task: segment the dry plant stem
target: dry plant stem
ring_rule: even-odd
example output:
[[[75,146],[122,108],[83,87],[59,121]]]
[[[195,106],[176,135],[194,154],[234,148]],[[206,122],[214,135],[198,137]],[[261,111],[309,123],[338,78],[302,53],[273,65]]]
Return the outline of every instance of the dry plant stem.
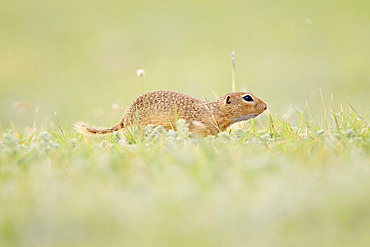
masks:
[[[56,115],[57,120],[57,124],[63,136],[65,137],[65,135],[63,129],[62,129],[60,121],[58,116],[56,112],[54,112],[55,117]]]
[[[328,126],[330,130],[332,130],[331,123],[330,125],[330,121],[327,117],[327,113],[326,108],[323,97],[321,87],[320,89],[320,94],[324,110],[324,121],[327,128]]]
[[[221,130],[219,126],[219,124],[218,124],[213,112],[211,110],[205,103],[204,105],[206,108],[210,113],[213,121],[211,121],[211,124],[219,131],[217,132],[221,132]]]
[[[367,124],[367,127],[369,127],[369,125],[365,119],[359,115],[359,114],[352,106],[347,98],[346,99],[346,100],[348,104],[351,108],[356,114],[359,118]]]
[[[38,117],[39,111],[39,107],[38,105],[35,109],[34,114],[34,124],[36,127],[36,122]]]
[[[266,142],[265,145],[268,151],[272,152],[272,150],[270,146],[270,144],[269,146]]]
[[[215,99],[219,98],[219,95],[213,90],[211,90],[212,95],[213,94]]]
[[[235,85],[235,51],[233,50],[231,54],[232,66],[232,92],[236,92]]]
[[[12,121],[10,121],[10,130],[12,133],[13,131],[15,135],[19,135],[18,134],[16,130]]]
[[[330,113],[332,113],[333,97],[333,95],[331,92],[331,100],[329,110]]]

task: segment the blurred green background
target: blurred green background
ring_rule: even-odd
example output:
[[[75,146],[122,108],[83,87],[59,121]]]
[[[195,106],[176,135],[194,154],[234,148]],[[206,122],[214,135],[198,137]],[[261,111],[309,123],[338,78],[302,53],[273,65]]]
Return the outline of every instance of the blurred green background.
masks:
[[[0,119],[3,131],[12,121],[17,128],[31,127],[33,123],[47,127],[55,118],[56,111],[65,128],[71,128],[73,123],[80,120],[90,121],[97,125],[110,125],[118,120],[132,100],[143,92],[159,89],[175,90],[200,98],[214,99],[214,93],[220,96],[231,91],[231,62],[229,54],[235,49],[236,55],[236,81],[238,90],[248,90],[268,103],[270,112],[281,114],[287,113],[292,106],[303,107],[307,101],[312,111],[319,114],[321,110],[320,87],[328,104],[331,92],[334,97],[334,105],[346,104],[346,98],[364,115],[368,112],[370,81],[369,69],[370,59],[370,1],[266,1],[169,1],[165,0],[153,1],[70,1],[40,0],[26,1],[17,0],[13,1],[2,1],[0,11]],[[146,70],[145,78],[137,78],[136,71],[139,67]],[[114,110],[114,102],[123,108]],[[36,108],[40,113],[35,116]]]

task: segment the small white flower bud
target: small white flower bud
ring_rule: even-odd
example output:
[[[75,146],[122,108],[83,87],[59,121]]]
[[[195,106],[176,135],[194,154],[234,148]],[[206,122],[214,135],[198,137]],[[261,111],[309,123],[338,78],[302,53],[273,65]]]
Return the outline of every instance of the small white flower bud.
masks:
[[[145,74],[145,70],[141,69],[139,69],[136,71],[138,78],[139,76],[139,78],[144,76]]]

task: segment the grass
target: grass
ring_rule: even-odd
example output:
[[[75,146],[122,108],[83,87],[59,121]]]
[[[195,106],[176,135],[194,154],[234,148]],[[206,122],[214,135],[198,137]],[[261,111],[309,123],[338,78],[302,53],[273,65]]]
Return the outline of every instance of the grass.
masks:
[[[0,246],[271,246],[368,246],[370,242],[368,231],[370,227],[370,156],[369,125],[349,106],[347,110],[342,107],[338,113],[325,109],[323,117],[307,113],[307,108],[296,110],[297,122],[273,115],[236,127],[215,137],[191,138],[185,123],[179,119],[177,126],[178,131],[147,127],[145,136],[135,134],[128,140],[123,139],[119,133],[97,137],[82,137],[72,131],[60,129],[43,131],[35,128],[27,133],[10,128],[1,135],[0,162]]]
[[[362,119],[369,110],[369,1],[175,1],[96,1],[51,1],[3,1],[0,10],[0,34],[0,241],[0,246],[268,246],[369,246],[370,210],[369,117]],[[82,137],[72,131],[72,124],[82,120],[89,120],[96,125],[107,126],[122,116],[121,106],[128,106],[138,95],[151,90],[164,89],[175,90],[200,99],[222,95],[235,89],[252,93],[266,102],[271,112],[216,137],[190,139],[184,123],[179,122],[178,132],[147,128],[148,136],[135,133],[135,122],[130,124],[128,140],[124,140],[120,133],[98,137]],[[320,87],[326,99],[331,92],[339,103],[324,103]],[[231,71],[229,54],[233,50],[237,60]],[[136,72],[140,67],[146,71],[145,76],[138,78]],[[346,104],[346,97],[354,107]]]

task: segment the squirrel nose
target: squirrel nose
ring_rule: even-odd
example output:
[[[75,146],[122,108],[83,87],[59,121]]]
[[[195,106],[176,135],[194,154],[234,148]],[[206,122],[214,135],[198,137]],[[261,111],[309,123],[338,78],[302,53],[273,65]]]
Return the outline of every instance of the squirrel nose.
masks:
[[[267,109],[267,105],[265,103],[264,110],[266,110]]]

